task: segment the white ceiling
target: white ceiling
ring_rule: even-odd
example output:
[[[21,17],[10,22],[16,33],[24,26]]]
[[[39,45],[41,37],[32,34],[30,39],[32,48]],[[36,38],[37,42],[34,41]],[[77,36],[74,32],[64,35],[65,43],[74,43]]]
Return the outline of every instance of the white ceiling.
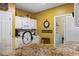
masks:
[[[22,9],[29,12],[36,13],[44,10],[58,6],[64,4],[62,3],[16,3],[16,8]]]

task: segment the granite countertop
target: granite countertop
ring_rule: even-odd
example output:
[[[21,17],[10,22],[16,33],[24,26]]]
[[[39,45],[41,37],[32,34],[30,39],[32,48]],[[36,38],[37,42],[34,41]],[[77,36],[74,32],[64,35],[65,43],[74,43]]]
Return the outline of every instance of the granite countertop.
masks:
[[[10,55],[19,56],[79,56],[79,51],[76,51],[72,49],[65,47],[57,48],[53,48],[52,45],[48,44],[50,45],[38,44],[32,44],[28,45],[24,45],[23,47],[15,49],[16,50],[10,51],[6,51],[9,53],[7,54],[6,53],[5,51],[3,55]]]

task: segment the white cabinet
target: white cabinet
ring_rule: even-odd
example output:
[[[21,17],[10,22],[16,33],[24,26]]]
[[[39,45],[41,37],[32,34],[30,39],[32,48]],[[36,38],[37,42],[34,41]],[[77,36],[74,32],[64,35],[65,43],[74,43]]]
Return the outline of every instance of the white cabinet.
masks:
[[[16,16],[15,19],[15,28],[20,29],[22,29],[22,23],[23,17]]]
[[[37,20],[34,20],[34,29],[37,29]]]
[[[15,27],[18,29],[36,29],[37,27],[37,21],[35,19],[31,19],[27,17],[22,17],[16,16]]]
[[[31,29],[30,26],[30,18],[24,18],[22,21],[22,29]]]
[[[37,20],[33,19],[30,20],[30,25],[31,29],[36,29],[37,27]]]

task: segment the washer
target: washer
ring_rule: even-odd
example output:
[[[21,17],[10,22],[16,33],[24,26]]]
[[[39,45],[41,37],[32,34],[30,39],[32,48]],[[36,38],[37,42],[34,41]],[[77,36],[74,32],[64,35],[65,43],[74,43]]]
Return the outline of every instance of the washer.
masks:
[[[22,36],[22,40],[23,44],[27,44],[32,42],[33,38],[32,33],[29,31],[25,31]]]

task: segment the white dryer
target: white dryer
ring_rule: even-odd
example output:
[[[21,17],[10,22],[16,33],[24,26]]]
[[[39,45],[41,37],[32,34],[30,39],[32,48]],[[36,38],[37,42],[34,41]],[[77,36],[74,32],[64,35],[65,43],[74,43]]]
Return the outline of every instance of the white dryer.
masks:
[[[23,44],[28,44],[32,42],[33,38],[32,33],[29,31],[25,31],[22,36],[22,40]]]
[[[20,33],[20,37],[16,38],[16,48],[22,47],[23,45],[28,44],[36,43],[40,43],[40,37],[35,35],[30,31],[24,31]]]

